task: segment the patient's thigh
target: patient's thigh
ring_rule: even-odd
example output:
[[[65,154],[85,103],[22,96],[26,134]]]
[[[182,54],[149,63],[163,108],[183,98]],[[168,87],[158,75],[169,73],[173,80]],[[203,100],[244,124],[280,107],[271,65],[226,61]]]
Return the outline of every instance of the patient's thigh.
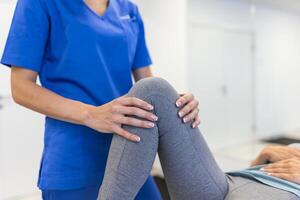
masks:
[[[248,179],[240,177],[235,177],[229,176],[229,190],[225,200],[300,200],[297,196],[289,192],[272,187],[266,185],[253,180]]]

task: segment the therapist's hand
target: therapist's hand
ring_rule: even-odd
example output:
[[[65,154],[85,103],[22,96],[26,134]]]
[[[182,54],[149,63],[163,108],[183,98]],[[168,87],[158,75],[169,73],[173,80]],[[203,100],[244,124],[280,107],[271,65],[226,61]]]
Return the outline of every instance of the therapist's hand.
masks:
[[[261,170],[267,173],[272,176],[283,179],[289,181],[299,184],[300,184],[300,159],[299,157],[295,157],[293,158],[277,162],[273,164],[267,166],[262,169]]]
[[[85,123],[87,126],[101,132],[106,133],[114,133],[135,142],[139,142],[141,138],[123,129],[121,125],[127,125],[144,128],[154,128],[154,123],[158,118],[150,111],[153,110],[153,106],[144,101],[134,97],[123,96],[108,103],[98,107],[90,106],[88,112],[88,116]],[[135,118],[138,117],[139,119]]]
[[[192,128],[196,128],[200,123],[199,110],[198,106],[199,104],[198,100],[195,99],[194,95],[190,93],[185,93],[187,94],[180,94],[180,98],[176,101],[176,106],[181,108],[178,113],[179,117],[181,117],[184,123],[192,122]]]
[[[276,145],[271,145],[264,148],[257,157],[251,164],[251,166],[261,165],[269,163],[273,163],[284,160],[296,157],[299,157],[300,159],[300,149],[298,148],[288,146]]]

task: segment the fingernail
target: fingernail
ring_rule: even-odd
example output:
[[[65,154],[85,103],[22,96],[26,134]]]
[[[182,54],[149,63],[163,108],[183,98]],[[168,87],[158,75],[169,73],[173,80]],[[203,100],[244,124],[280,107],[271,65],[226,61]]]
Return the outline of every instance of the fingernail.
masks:
[[[265,171],[265,169],[263,168],[261,168],[260,171]]]
[[[152,105],[148,105],[148,108],[151,110],[153,110],[154,107]]]
[[[150,127],[154,127],[154,123],[148,123],[149,128]]]
[[[135,140],[136,142],[140,142],[141,138],[137,136],[136,135]]]
[[[183,114],[182,112],[181,112],[178,113],[181,118]]]
[[[194,125],[193,123],[192,128],[195,128],[195,124]]]
[[[155,121],[159,120],[158,119],[158,117],[156,116],[152,116],[152,119]]]
[[[183,121],[186,122],[187,120],[187,118],[184,118]]]
[[[272,173],[267,173],[267,175],[272,176]]]
[[[176,106],[178,107],[181,106],[181,102],[176,102]]]

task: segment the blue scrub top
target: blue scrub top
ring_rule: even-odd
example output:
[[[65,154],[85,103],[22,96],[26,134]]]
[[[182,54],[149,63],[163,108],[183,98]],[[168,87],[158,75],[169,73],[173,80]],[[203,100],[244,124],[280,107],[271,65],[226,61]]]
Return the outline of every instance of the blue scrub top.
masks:
[[[138,68],[151,65],[151,60],[147,48],[145,40],[143,23],[136,5],[127,0],[110,0],[109,6],[103,16],[98,15],[85,4],[83,0],[19,0],[17,5],[1,63],[8,66],[17,66],[38,72],[42,86],[64,97],[97,106],[104,104],[127,93],[132,86],[132,71]],[[39,177],[38,186],[42,189],[71,189],[90,186],[101,183],[104,173],[105,166],[111,141],[112,134],[103,134],[84,126],[74,124],[46,117],[45,126],[44,148]]]

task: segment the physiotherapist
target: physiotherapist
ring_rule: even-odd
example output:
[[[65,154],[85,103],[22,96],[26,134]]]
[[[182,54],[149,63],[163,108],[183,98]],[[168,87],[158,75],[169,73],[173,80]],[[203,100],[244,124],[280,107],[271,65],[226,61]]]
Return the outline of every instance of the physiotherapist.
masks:
[[[136,5],[127,0],[19,0],[15,12],[1,63],[11,68],[12,94],[15,102],[37,112],[45,115],[44,147],[39,174],[38,184],[44,200],[95,200],[104,175],[105,167],[113,133],[120,135],[134,142],[139,142],[140,138],[122,129],[122,124],[145,128],[152,128],[157,118],[152,112],[153,106],[141,100],[125,96],[133,84],[132,74],[136,82],[143,78],[152,76],[150,67],[152,63],[146,46],[143,22]],[[200,122],[198,115],[198,102],[191,93],[181,94],[176,105],[182,107],[178,113],[184,122],[192,122],[192,127],[197,127]],[[161,197],[152,177],[149,177],[137,196],[137,200],[160,200]],[[36,83],[38,76],[41,86]]]

